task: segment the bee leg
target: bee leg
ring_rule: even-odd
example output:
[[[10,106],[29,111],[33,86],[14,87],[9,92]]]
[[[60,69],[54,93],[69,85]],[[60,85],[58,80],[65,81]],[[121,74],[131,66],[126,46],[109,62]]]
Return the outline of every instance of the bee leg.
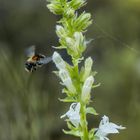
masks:
[[[33,66],[31,69],[31,72],[35,71],[34,70]]]
[[[40,67],[44,64],[39,62],[38,62],[37,65],[39,67]]]
[[[33,70],[36,71],[37,69],[37,65],[33,67]]]

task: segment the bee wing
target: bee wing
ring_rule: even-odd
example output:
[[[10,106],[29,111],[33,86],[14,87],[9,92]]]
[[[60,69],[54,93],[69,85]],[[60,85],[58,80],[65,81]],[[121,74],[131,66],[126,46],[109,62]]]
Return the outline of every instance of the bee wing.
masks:
[[[35,46],[33,45],[34,46],[30,46],[26,51],[26,53],[27,57],[31,57],[35,55]]]
[[[41,58],[39,61],[39,63],[44,64],[46,64],[50,62],[51,60],[52,62],[52,57],[44,57],[46,58]]]

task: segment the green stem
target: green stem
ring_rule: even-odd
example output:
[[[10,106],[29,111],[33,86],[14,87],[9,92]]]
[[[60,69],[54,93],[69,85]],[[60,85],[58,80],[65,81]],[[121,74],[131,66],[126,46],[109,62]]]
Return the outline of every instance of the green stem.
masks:
[[[88,131],[86,117],[86,105],[81,103],[81,125],[83,133],[83,137],[82,135],[81,140],[88,140]]]
[[[89,140],[88,135],[87,121],[86,116],[86,104],[83,104],[81,100],[80,99],[81,109],[80,117],[81,121],[80,119],[82,131],[83,133],[83,137],[82,135],[81,140]],[[73,59],[73,63],[75,70],[75,72],[77,76],[77,81],[79,78],[79,68],[77,62],[77,60],[75,59]]]

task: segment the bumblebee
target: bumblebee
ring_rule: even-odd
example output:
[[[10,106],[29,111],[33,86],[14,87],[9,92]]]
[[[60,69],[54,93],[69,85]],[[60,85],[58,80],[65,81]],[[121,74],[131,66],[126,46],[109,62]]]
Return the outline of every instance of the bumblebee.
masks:
[[[35,51],[35,46],[32,46],[28,48],[26,52],[26,54],[28,58],[26,62],[25,63],[25,70],[28,72],[32,72],[37,70],[37,68],[41,67],[45,64],[49,63],[52,59],[51,57],[46,57],[46,56],[41,54],[37,54]]]

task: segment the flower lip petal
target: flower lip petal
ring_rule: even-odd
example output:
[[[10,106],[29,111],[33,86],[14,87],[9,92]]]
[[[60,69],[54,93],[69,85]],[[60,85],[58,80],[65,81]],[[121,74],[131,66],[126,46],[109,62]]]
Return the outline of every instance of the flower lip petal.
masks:
[[[100,140],[104,139],[102,140],[108,140],[108,138],[106,137],[108,134],[112,134],[119,133],[119,131],[117,130],[121,129],[125,129],[125,127],[123,127],[120,125],[121,126],[114,124],[116,123],[109,122],[109,118],[108,117],[104,115],[102,118],[101,123],[100,121],[99,128],[95,130],[97,130],[95,133],[95,137],[96,135],[99,139]]]
[[[63,115],[59,118],[63,118],[67,116],[71,122],[75,127],[79,127],[78,126],[80,122],[80,113],[79,115],[80,109],[80,103],[72,103],[70,106],[69,110]]]

